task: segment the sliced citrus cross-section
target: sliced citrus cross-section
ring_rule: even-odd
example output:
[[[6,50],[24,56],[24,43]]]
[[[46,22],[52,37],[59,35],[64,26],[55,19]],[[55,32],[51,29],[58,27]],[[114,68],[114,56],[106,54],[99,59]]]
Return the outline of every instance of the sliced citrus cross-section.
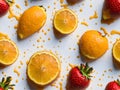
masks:
[[[28,37],[38,31],[39,31],[41,27],[45,24],[46,18],[47,18],[46,13],[44,8],[39,6],[32,6],[32,7],[26,10],[22,15],[19,21],[17,32],[18,35],[20,39],[23,39]]]
[[[0,32],[0,39],[9,39],[8,35],[4,34]]]
[[[78,20],[76,14],[71,10],[67,8],[63,8],[63,9],[57,11],[54,17],[54,28],[58,31],[63,34],[69,34],[73,32],[76,28],[78,24]]]
[[[1,39],[0,42],[0,65],[3,66],[7,66],[15,62],[18,56],[18,49],[16,45],[15,46],[15,42],[14,44],[11,40],[5,39]]]
[[[33,55],[30,59],[29,63],[28,64],[27,70],[27,74],[30,80],[35,83],[35,84],[40,86],[44,86],[50,83],[56,79],[60,72],[60,63],[58,59],[53,53],[46,51],[40,51],[42,52],[38,52]]]
[[[120,68],[120,39],[116,41],[113,46],[112,51],[113,56],[114,60],[113,58],[114,61],[114,64],[119,68]]]

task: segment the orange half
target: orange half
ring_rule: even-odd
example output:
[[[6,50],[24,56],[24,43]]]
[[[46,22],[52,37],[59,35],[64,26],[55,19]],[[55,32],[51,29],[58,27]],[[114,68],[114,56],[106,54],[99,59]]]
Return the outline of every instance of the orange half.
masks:
[[[114,58],[114,62],[116,66],[120,68],[120,40],[117,40],[114,44],[112,49],[112,53]]]
[[[36,84],[42,86],[44,86],[50,83],[56,79],[60,72],[60,63],[58,59],[53,53],[45,51],[41,51],[43,52],[38,52],[33,55],[30,59],[29,63],[28,64],[27,70],[27,74],[30,80],[34,82]]]
[[[63,34],[69,34],[73,32],[76,28],[78,24],[78,20],[76,14],[71,10],[67,8],[63,8],[65,9],[58,10],[55,15],[54,20],[54,26],[56,30]]]
[[[0,32],[0,39],[9,39],[8,35],[4,34]]]
[[[15,62],[18,56],[18,49],[16,45],[15,46],[15,42],[14,44],[11,40],[5,39],[1,39],[0,42],[0,64],[4,66],[10,65],[11,64]]]

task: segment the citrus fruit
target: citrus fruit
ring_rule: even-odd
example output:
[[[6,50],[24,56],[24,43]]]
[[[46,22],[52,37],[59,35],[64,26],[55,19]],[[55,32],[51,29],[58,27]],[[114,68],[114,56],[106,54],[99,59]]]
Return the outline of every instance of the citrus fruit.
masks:
[[[9,39],[8,35],[4,34],[0,32],[0,39]]]
[[[46,13],[44,8],[39,6],[32,6],[32,7],[26,10],[22,15],[19,21],[17,32],[18,35],[20,39],[23,39],[28,37],[34,33],[38,31],[39,31],[40,28],[45,24],[46,18],[47,18]]]
[[[5,39],[1,39],[0,42],[0,65],[5,66],[7,66],[15,62],[18,56],[18,49],[16,45],[15,46],[15,42],[14,44],[11,40]]]
[[[58,59],[53,53],[46,51],[40,51],[42,52],[38,52],[33,55],[30,59],[29,63],[28,64],[27,70],[27,74],[30,80],[36,84],[40,86],[44,86],[50,83],[56,79],[60,72],[60,63]]]
[[[80,53],[89,60],[95,60],[100,57],[107,51],[108,47],[108,41],[106,37],[101,35],[101,33],[95,30],[88,30],[90,31],[86,31],[82,36],[80,39],[79,45],[80,49]]]
[[[120,67],[120,40],[117,40],[114,44],[112,49],[113,59],[114,57],[114,62],[117,67]]]
[[[73,32],[76,28],[78,24],[78,22],[76,14],[71,10],[67,8],[63,8],[63,9],[57,11],[54,17],[54,28],[62,34],[69,34]]]

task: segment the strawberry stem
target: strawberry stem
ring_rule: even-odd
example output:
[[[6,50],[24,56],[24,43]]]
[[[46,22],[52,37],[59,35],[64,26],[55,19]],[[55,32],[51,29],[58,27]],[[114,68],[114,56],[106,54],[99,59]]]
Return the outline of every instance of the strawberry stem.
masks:
[[[12,3],[14,3],[10,0],[6,0],[6,2],[10,5]]]
[[[12,87],[16,85],[13,84],[10,84],[12,79],[12,77],[10,76],[6,78],[3,77],[1,82],[0,83],[0,87],[4,89],[5,90],[9,90],[14,88]]]
[[[88,63],[84,64],[81,64],[79,70],[80,68],[80,71],[82,74],[84,76],[89,79],[90,79],[91,75],[90,77],[90,73],[94,70],[93,69],[92,67],[89,67]]]
[[[120,85],[120,80],[118,78],[116,82],[118,83],[119,87]]]
[[[7,2],[14,3],[10,0],[7,0]]]
[[[46,8],[45,8],[41,5],[38,6],[41,7],[46,11]]]

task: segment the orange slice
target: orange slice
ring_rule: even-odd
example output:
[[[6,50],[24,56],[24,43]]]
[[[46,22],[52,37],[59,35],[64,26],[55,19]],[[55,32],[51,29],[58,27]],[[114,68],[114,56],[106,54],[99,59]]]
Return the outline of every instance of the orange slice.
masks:
[[[8,35],[4,34],[0,32],[0,39],[9,39]]]
[[[26,38],[30,36],[36,32],[40,30],[41,27],[45,24],[47,16],[46,15],[45,9],[43,7],[37,6],[32,6],[32,7],[26,10],[22,15],[19,21],[17,32],[18,35],[20,39],[22,39]]]
[[[36,84],[42,86],[44,86],[50,83],[56,79],[60,72],[60,63],[58,59],[53,53],[46,51],[41,51],[43,52],[38,52],[33,55],[30,59],[29,63],[28,64],[27,70],[27,74],[30,80],[34,82]]]
[[[11,40],[5,39],[1,39],[0,42],[0,65],[5,66],[9,65],[15,62],[18,56],[18,49],[16,45],[15,46],[15,42],[14,44]]]
[[[114,44],[112,49],[112,53],[113,55],[115,65],[120,68],[120,40],[117,40]]]
[[[76,15],[72,10],[65,8],[63,9],[62,9],[56,12],[54,19],[54,26],[56,30],[63,34],[69,34],[73,32],[76,28],[78,24],[78,20]]]

